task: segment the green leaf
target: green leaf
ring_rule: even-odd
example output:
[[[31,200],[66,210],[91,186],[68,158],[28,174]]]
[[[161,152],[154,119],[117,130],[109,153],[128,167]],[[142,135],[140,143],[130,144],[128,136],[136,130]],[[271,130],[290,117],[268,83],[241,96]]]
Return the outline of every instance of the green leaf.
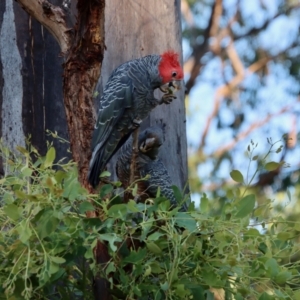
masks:
[[[150,265],[149,264],[146,268],[146,269],[143,275],[145,277],[149,276],[152,272],[151,273],[152,270]]]
[[[204,299],[209,300],[215,300],[214,293],[210,292],[212,291],[207,290],[206,293],[206,298]]]
[[[85,213],[88,211],[94,211],[95,209],[93,205],[88,201],[84,201],[80,203],[79,208],[80,213],[84,214]]]
[[[169,289],[169,285],[167,281],[165,283],[161,284],[160,285],[160,286],[163,291],[167,291]]]
[[[165,272],[164,269],[162,269],[158,263],[154,261],[154,262],[151,263],[150,266],[153,274],[160,274]]]
[[[55,263],[57,264],[61,264],[66,262],[66,260],[64,258],[56,256],[50,256],[50,260]]]
[[[294,292],[294,296],[293,294],[294,298],[292,299],[300,299],[300,289],[299,289],[295,291]]]
[[[274,279],[276,283],[281,284],[287,283],[285,282],[289,280],[292,278],[292,274],[290,272],[286,271],[280,271],[275,277],[275,279]]]
[[[274,258],[270,258],[266,261],[265,265],[267,269],[268,273],[270,277],[271,278],[275,277],[279,272],[280,270],[279,266],[277,262]]]
[[[18,220],[20,216],[19,209],[15,204],[10,204],[6,205],[3,209],[6,215],[13,220],[16,221]]]
[[[146,237],[151,229],[152,229],[153,223],[155,221],[153,217],[150,218],[146,221],[141,223],[140,225],[142,228],[142,234],[140,238],[142,241],[146,239]]]
[[[49,274],[54,274],[60,270],[60,268],[58,264],[54,263],[50,263]]]
[[[100,234],[99,237],[102,241],[103,240],[108,241],[111,249],[112,249],[113,252],[116,252],[117,248],[114,244],[116,242],[122,242],[122,239],[119,237],[114,233],[107,233],[105,234]]]
[[[255,195],[251,194],[246,196],[239,201],[236,206],[237,210],[235,217],[239,218],[243,218],[252,213],[253,210],[255,205]]]
[[[161,237],[161,236],[165,236],[167,234],[162,233],[155,231],[157,232],[155,232],[147,237],[147,241],[155,241]]]
[[[132,263],[134,264],[140,261],[142,261],[147,254],[147,249],[145,248],[141,248],[137,251],[131,251],[129,255],[123,259],[123,262],[126,263]]]
[[[273,171],[277,169],[281,164],[276,162],[275,162],[271,161],[273,162],[269,162],[265,165],[265,169],[268,171]]]
[[[205,282],[212,287],[216,287],[220,286],[220,287],[222,286],[222,282],[220,281],[219,276],[215,273],[213,269],[208,266],[203,270],[202,274],[204,282]]]
[[[187,290],[186,292],[184,284],[178,284],[174,286],[176,289],[176,295],[182,298],[183,300],[184,298],[187,294]]]
[[[260,236],[260,232],[256,229],[254,228],[250,228],[246,231],[248,232],[245,232],[245,236],[254,237]]]
[[[116,218],[120,218],[125,219],[125,218],[127,214],[127,204],[118,204],[111,206],[108,211],[108,216]]]
[[[20,239],[22,243],[27,244],[27,242],[30,238],[32,235],[32,231],[29,227],[29,225],[24,219],[19,225],[17,228],[17,232],[19,233],[19,239]]]
[[[191,215],[185,212],[179,212],[175,215],[174,219],[176,224],[180,227],[182,227],[186,229],[191,232],[198,231],[197,224],[196,220],[195,219],[191,217]]]
[[[107,267],[106,266],[105,272],[107,275],[112,272],[115,272],[116,270],[116,268],[114,262],[110,262]]]
[[[145,208],[140,209],[137,205],[137,203],[133,200],[129,200],[129,202],[127,204],[127,209],[132,212],[139,212],[143,210]]]
[[[233,180],[239,183],[243,183],[244,181],[244,179],[242,173],[238,170],[234,170],[230,172],[230,175]]]
[[[100,175],[100,178],[106,177],[110,177],[111,175],[111,173],[107,171],[103,171]]]
[[[281,231],[283,232],[279,232],[277,236],[278,239],[282,241],[286,241],[294,237],[294,234],[291,232],[287,232]]]
[[[155,254],[161,254],[162,252],[162,250],[153,242],[146,242],[146,245],[149,250],[150,251],[154,253]]]
[[[54,147],[52,147],[47,151],[46,158],[44,163],[44,167],[46,168],[51,167],[56,156],[56,151]]]
[[[274,297],[270,295],[265,292],[259,297],[259,300],[275,300],[275,297]]]
[[[172,188],[176,201],[178,202],[176,203],[181,203],[184,197],[183,196],[181,191],[177,186],[173,185],[172,184]]]
[[[22,168],[21,171],[24,176],[31,176],[33,171],[31,168],[25,166],[25,167]]]
[[[137,196],[138,186],[139,185],[135,184],[132,190],[132,193],[133,197]]]
[[[110,184],[106,184],[102,186],[99,193],[101,199],[102,198],[103,198],[109,194],[113,191],[113,186]]]
[[[209,201],[205,193],[204,193],[202,197],[201,196],[200,205],[200,211],[203,213],[208,211],[209,207]]]

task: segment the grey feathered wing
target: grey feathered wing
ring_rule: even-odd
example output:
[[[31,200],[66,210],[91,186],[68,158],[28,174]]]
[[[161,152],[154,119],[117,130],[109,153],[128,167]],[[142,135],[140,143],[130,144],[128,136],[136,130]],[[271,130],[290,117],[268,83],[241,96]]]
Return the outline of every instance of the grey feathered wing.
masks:
[[[128,124],[128,118],[124,118],[125,111],[133,106],[133,89],[131,79],[125,74],[113,74],[106,86],[100,103],[101,107],[99,111],[98,117],[92,139],[92,156],[89,168],[88,179],[91,185],[95,187],[99,182],[99,176],[104,169],[106,165],[111,158],[127,139],[130,135],[131,131],[126,129],[132,124]]]

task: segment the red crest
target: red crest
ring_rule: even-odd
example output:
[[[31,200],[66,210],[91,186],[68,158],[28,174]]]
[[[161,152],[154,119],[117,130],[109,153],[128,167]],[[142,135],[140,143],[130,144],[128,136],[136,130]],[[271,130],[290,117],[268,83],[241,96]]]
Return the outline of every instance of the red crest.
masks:
[[[169,82],[173,80],[182,80],[183,78],[183,70],[180,64],[179,59],[179,54],[173,51],[166,51],[168,52],[164,52],[161,56],[161,60],[158,67],[159,71],[160,74],[163,80],[163,84]],[[176,74],[175,76],[173,75]]]

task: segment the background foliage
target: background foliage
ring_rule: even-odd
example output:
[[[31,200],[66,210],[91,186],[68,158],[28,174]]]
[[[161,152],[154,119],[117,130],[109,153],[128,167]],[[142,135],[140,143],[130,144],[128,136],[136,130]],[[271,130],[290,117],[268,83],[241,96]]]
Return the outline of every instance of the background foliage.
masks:
[[[276,159],[288,162],[291,168],[281,168],[276,172],[259,172],[255,178],[253,183],[270,195],[283,200],[286,193],[280,193],[290,188],[292,199],[296,204],[299,195],[299,110],[299,66],[300,42],[299,35],[300,5],[299,1],[279,0],[215,0],[182,0],[183,28],[183,43],[187,92],[187,126],[189,149],[190,184],[194,195],[193,199],[199,204],[199,191],[220,195],[220,187],[234,184],[229,176],[230,170],[236,168],[244,168],[245,150],[251,139],[258,142],[257,153],[259,162],[268,147],[267,138],[280,139],[283,134],[287,134],[293,139],[283,146],[284,151]],[[252,170],[257,167],[253,163]]]
[[[179,208],[170,210],[170,202],[158,194],[156,198],[140,203],[130,200],[128,204],[124,204],[118,189],[119,183],[107,184],[102,187],[97,195],[88,194],[78,183],[76,169],[73,163],[55,162],[55,150],[50,144],[46,157],[41,157],[29,143],[27,149],[19,147],[17,157],[1,146],[1,154],[12,175],[1,178],[0,239],[0,293],[4,299],[92,299],[92,275],[99,271],[110,283],[115,299],[192,299],[214,299],[214,294],[226,293],[226,299],[297,299],[299,295],[299,242],[300,222],[286,220],[274,212],[272,199],[258,206],[255,195],[248,190],[252,180],[247,182],[245,172],[233,170],[230,177],[240,185],[224,191],[224,200],[216,215],[218,199],[202,194],[200,211],[190,204],[188,212],[178,212]],[[111,257],[107,264],[98,266],[94,262],[93,249],[98,240],[107,243]],[[278,163],[268,161],[269,155],[277,143],[272,143],[261,166],[271,170],[277,167]],[[87,218],[85,213],[98,208],[104,211],[104,218]],[[248,146],[249,162],[255,161],[253,154],[255,143]],[[174,188],[178,202],[184,198],[178,189]],[[134,196],[136,189],[135,184],[131,190]]]

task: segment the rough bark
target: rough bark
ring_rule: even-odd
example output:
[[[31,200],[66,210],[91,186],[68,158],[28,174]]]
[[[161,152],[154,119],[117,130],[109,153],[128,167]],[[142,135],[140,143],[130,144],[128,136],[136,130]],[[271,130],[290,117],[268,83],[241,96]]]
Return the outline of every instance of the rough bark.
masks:
[[[22,9],[19,4],[12,0],[0,1],[0,80],[1,120],[0,124],[3,141],[12,149],[17,145],[24,145],[26,137],[30,136],[33,144],[43,155],[46,150],[46,140],[52,140],[46,134],[46,129],[57,132],[59,136],[68,140],[67,126],[62,94],[62,59],[59,55],[60,49],[52,35]],[[71,156],[67,150],[70,145],[60,143],[55,138],[54,143],[59,158]],[[61,0],[53,0],[52,4],[60,4]]]
[[[6,0],[1,6],[0,16],[1,40],[0,54],[1,60],[0,86],[2,91],[1,96],[1,122],[2,136],[5,143],[13,149],[18,145],[24,145],[26,136],[31,134],[33,145],[43,154],[46,149],[46,129],[57,131],[60,136],[66,138],[66,125],[68,125],[70,144],[73,159],[78,163],[79,175],[79,180],[83,185],[91,190],[86,181],[88,165],[91,153],[90,146],[91,135],[95,121],[95,114],[93,108],[93,92],[99,77],[104,49],[104,1],[91,0],[87,1],[81,0],[77,1],[77,22],[72,32],[67,29],[64,13],[62,9],[43,0],[17,0],[29,15],[10,0]],[[95,290],[101,290],[102,299],[109,299],[107,282],[103,280],[96,280]],[[95,251],[97,262],[107,260],[107,248],[103,245],[99,245]],[[58,57],[64,55],[64,80],[62,96],[62,60]],[[47,28],[49,32],[35,20],[35,18]],[[64,151],[57,151],[60,159]],[[54,41],[53,36],[59,44]]]
[[[79,180],[85,187],[90,188],[87,182],[87,175],[89,162],[91,154],[90,144],[93,130],[96,119],[96,115],[93,106],[93,93],[99,77],[103,58],[104,46],[104,1],[91,1],[79,0],[77,6],[78,14],[75,29],[75,34],[71,48],[66,58],[64,66],[64,100],[70,136],[70,145],[74,160],[78,163]]]

